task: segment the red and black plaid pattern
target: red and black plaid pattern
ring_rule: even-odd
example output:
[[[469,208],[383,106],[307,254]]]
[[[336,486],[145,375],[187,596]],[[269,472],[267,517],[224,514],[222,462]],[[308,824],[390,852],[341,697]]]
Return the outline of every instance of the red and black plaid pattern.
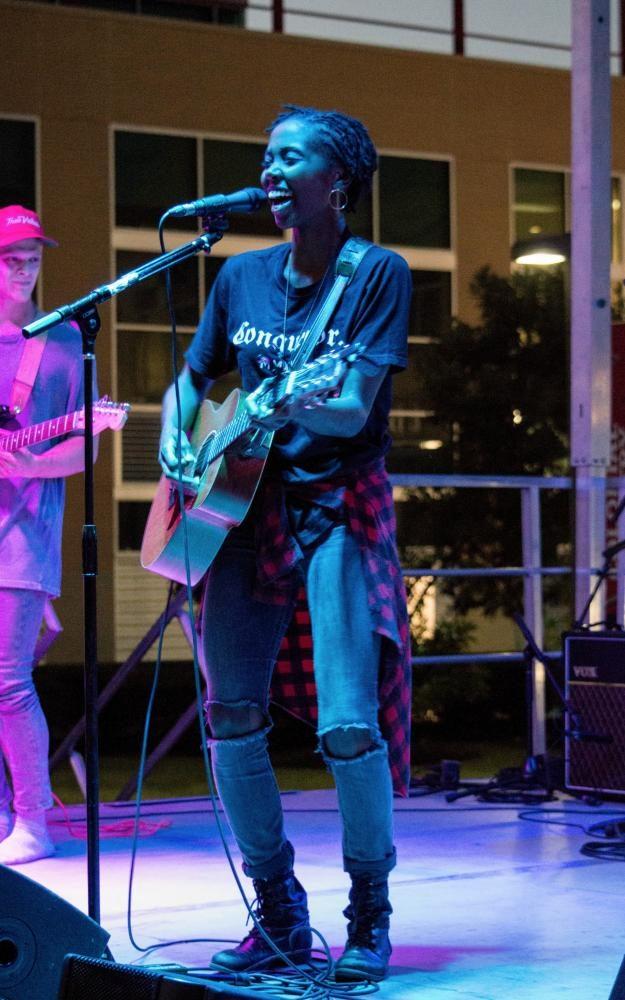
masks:
[[[398,794],[407,795],[410,775],[410,732],[411,676],[409,630],[404,586],[395,543],[395,520],[392,489],[381,460],[358,474],[336,481],[298,485],[297,494],[314,502],[323,498],[341,502],[346,513],[349,528],[359,544],[363,556],[370,610],[376,631],[385,638],[380,683],[380,727],[389,747],[389,756],[394,788]],[[292,598],[297,577],[293,572],[302,554],[289,529],[284,490],[278,483],[266,483],[262,515],[259,519],[257,597],[272,603],[285,603]],[[314,682],[311,626],[304,590],[300,587],[292,620],[280,649],[272,686],[272,697],[292,713],[313,723],[317,720],[316,692]]]

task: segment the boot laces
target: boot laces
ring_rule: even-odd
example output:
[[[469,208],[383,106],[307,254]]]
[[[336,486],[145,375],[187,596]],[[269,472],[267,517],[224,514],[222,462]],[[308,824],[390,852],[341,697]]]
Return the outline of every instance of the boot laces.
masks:
[[[293,921],[292,914],[301,905],[301,901],[290,898],[288,892],[284,892],[284,882],[276,884],[255,879],[254,884],[256,896],[251,905],[251,909],[256,919],[267,933],[273,934],[291,931],[304,924],[305,921]],[[255,925],[247,937],[263,938]],[[249,913],[247,923],[252,919]]]
[[[376,930],[388,926],[385,919],[390,911],[387,900],[380,893],[380,887],[369,880],[359,880],[354,882],[346,915],[349,919],[348,932],[348,945],[374,949],[376,941]]]

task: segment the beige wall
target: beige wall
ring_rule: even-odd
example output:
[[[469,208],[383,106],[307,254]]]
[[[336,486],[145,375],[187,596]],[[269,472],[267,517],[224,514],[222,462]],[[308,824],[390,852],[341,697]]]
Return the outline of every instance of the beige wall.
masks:
[[[48,254],[44,273],[46,307],[72,299],[109,277],[109,123],[258,135],[283,101],[341,108],[366,121],[377,145],[384,148],[452,156],[455,163],[455,209],[458,311],[466,320],[474,317],[467,284],[479,266],[488,263],[501,273],[509,267],[509,164],[513,162],[569,164],[569,75],[562,71],[495,62],[279,36],[182,22],[0,0],[0,22],[5,40],[11,40],[0,63],[0,114],[36,115],[41,121],[41,205],[47,228],[60,238],[61,250]],[[70,482],[66,528],[64,596],[59,609],[67,631],[52,658],[81,660],[82,583],[80,575],[81,481]],[[112,562],[111,435],[104,438],[97,474],[97,518],[100,542],[100,652],[102,660],[112,658]],[[110,332],[106,305],[97,347],[101,388],[110,387]],[[622,122],[625,109],[625,79],[614,80],[614,122]],[[615,129],[614,169],[625,171],[625,145],[621,129]]]

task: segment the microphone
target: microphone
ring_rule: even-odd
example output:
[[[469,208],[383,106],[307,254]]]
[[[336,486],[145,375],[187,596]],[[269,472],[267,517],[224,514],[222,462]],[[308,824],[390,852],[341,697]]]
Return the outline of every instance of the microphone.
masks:
[[[165,213],[168,217],[189,217],[209,215],[219,215],[229,212],[241,212],[246,213],[256,211],[267,201],[267,195],[262,189],[249,187],[229,194],[217,194],[174,206]]]

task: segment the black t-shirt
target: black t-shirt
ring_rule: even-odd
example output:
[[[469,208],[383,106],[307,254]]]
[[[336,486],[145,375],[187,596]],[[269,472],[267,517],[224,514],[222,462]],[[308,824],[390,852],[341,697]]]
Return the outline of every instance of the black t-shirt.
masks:
[[[399,255],[374,245],[365,255],[332,316],[324,339],[320,341],[312,357],[354,342],[362,345],[367,362],[391,368],[380,388],[366,424],[358,434],[349,438],[315,434],[294,423],[288,423],[273,437],[272,462],[286,483],[325,479],[365,465],[386,453],[389,447],[388,417],[391,401],[391,372],[407,366],[407,333],[412,283],[408,265]],[[293,355],[330,289],[335,275],[331,267],[322,282],[300,289],[287,288],[284,272],[290,247],[286,242],[266,250],[248,252],[228,259],[217,276],[197,331],[186,356],[190,368],[212,380],[238,368],[244,390],[251,391],[278,366]]]

